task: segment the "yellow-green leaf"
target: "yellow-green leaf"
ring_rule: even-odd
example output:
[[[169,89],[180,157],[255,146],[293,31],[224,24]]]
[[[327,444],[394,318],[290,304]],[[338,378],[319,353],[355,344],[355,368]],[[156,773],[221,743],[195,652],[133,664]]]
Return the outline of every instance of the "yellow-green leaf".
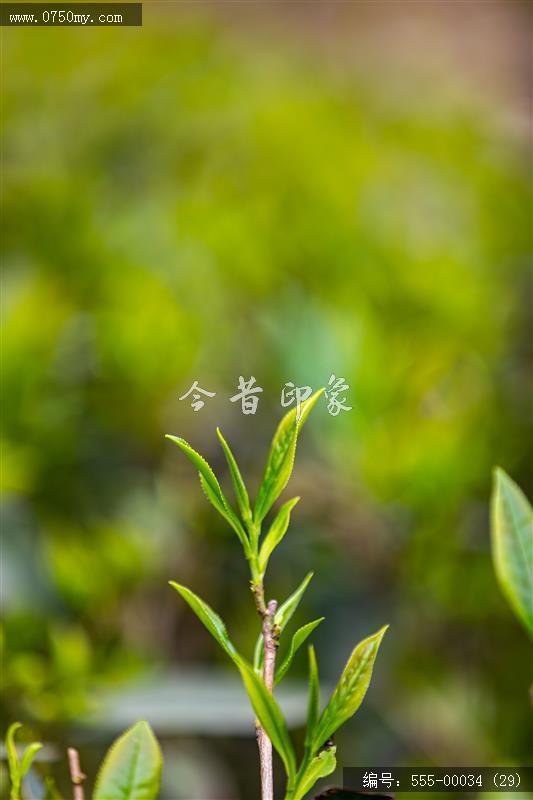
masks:
[[[259,490],[254,511],[254,521],[260,524],[285,487],[290,477],[293,467],[298,433],[305,422],[311,410],[324,390],[320,389],[300,406],[300,414],[298,418],[296,407],[290,410],[280,422],[272,441],[262,483]]]
[[[294,778],[296,771],[296,764],[294,751],[282,713],[276,701],[266,688],[264,682],[254,671],[249,664],[242,660],[238,664],[247,693],[257,718],[283,761],[287,775],[290,781]]]
[[[92,800],[154,800],[159,792],[162,767],[162,757],[158,743],[148,723],[140,720],[130,728],[116,740],[107,753],[98,774]]]
[[[305,743],[306,751],[309,751],[312,745],[313,732],[318,718],[319,711],[320,691],[318,669],[314,648],[311,644],[308,649],[309,661],[309,689],[306,734]]]
[[[232,660],[236,662],[240,659],[234,646],[229,637],[225,624],[216,612],[198,596],[186,587],[170,580],[170,584],[178,592],[189,605],[213,637]]]
[[[219,483],[213,471],[205,459],[196,451],[182,438],[166,434],[167,438],[176,444],[189,459],[198,470],[201,484],[206,497],[236,532],[247,554],[249,553],[249,542],[245,531],[226,499],[223,493]]]
[[[378,632],[364,640],[355,647],[350,656],[337,685],[328,703],[319,719],[312,737],[312,748],[315,753],[357,710],[363,701],[371,679],[374,662],[382,639],[388,626],[384,626]]]
[[[313,787],[318,780],[331,774],[336,769],[336,748],[333,746],[323,750],[315,757],[311,761],[301,776],[297,779],[294,797],[294,800],[301,800]]]
[[[262,543],[259,554],[259,571],[261,575],[264,575],[270,556],[273,551],[282,540],[288,528],[291,512],[294,507],[298,502],[300,498],[296,497],[288,501],[282,505]]]
[[[514,611],[524,624],[529,632],[533,635],[533,518],[531,506],[521,489],[500,467],[494,470],[494,482],[491,509],[492,552],[495,570],[501,589]]]
[[[217,434],[222,446],[230,472],[238,504],[243,520],[247,521],[251,520],[251,511],[248,494],[245,484],[236,461],[230,448],[223,436],[219,428],[217,428]]]
[[[290,647],[285,659],[281,663],[276,670],[275,679],[275,683],[278,684],[289,669],[296,653],[312,632],[324,619],[324,616],[303,626],[296,631],[292,638]]]
[[[274,623],[279,635],[284,629],[296,610],[305,591],[314,573],[310,572],[306,576],[302,582],[292,595],[280,606],[276,612],[274,619]],[[263,636],[260,634],[256,642],[254,657],[254,668],[259,672],[263,662]]]

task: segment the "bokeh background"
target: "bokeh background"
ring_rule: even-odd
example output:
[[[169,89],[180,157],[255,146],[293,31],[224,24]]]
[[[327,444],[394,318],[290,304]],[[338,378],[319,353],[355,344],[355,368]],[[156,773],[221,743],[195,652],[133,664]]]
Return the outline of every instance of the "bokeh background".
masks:
[[[500,464],[532,495],[530,271],[530,166],[527,141],[530,4],[519,2],[398,2],[146,3],[142,29],[3,29],[4,276],[3,281],[3,502],[4,722],[19,719],[48,744],[39,774],[53,771],[61,787],[67,780],[64,745],[78,744],[86,772],[92,772],[109,741],[130,722],[145,716],[163,742],[166,760],[163,797],[169,800],[251,800],[257,796],[256,752],[244,694],[216,645],[166,582],[173,578],[190,586],[221,613],[240,648],[251,653],[258,628],[237,541],[202,495],[196,475],[163,433],[181,434],[206,456],[229,490],[227,472],[214,431],[218,424],[230,441],[253,493],[258,485],[285,381],[321,387],[332,373],[346,377],[351,412],[332,417],[322,402],[303,431],[290,493],[302,495],[290,533],[271,561],[270,596],[286,597],[309,570],[316,570],[296,622],[327,616],[314,635],[323,682],[331,686],[355,641],[390,622],[370,691],[361,710],[338,737],[340,764],[527,764],[532,744],[527,694],[531,675],[530,645],[495,584],[490,555],[488,513],[492,465]],[[306,666],[302,652],[281,698],[300,741]],[[255,376],[263,390],[256,415],[245,415],[230,401],[240,376]],[[215,394],[197,414],[180,398],[195,380]]]

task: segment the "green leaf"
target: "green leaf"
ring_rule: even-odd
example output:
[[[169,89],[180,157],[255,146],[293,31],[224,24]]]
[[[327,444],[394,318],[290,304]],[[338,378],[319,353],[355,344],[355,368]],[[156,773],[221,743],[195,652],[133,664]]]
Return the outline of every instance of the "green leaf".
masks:
[[[284,629],[296,610],[303,595],[314,573],[310,572],[306,576],[300,585],[296,590],[278,609],[274,618],[274,624],[280,634]],[[260,634],[256,642],[254,657],[254,667],[256,671],[260,671],[263,661],[263,649],[262,645],[263,641],[262,634]]]
[[[178,592],[189,605],[213,637],[220,645],[229,657],[235,662],[239,662],[240,658],[234,646],[229,637],[227,630],[223,621],[213,609],[199,597],[186,587],[170,580],[170,584]]]
[[[11,787],[11,800],[19,800],[21,785],[21,780],[19,762],[15,742],[15,733],[23,726],[18,722],[14,722],[8,729],[6,736],[6,748],[9,771]]]
[[[308,585],[314,574],[313,572],[309,572],[296,590],[277,610],[274,619],[274,623],[278,628],[280,633],[282,632],[295,612]]]
[[[148,723],[140,720],[131,727],[115,741],[107,753],[98,774],[92,800],[154,800],[159,792],[162,767],[162,757],[158,743]]]
[[[295,789],[294,800],[301,800],[313,787],[318,780],[331,774],[336,769],[336,748],[333,746],[323,750],[315,757],[311,761],[303,773],[297,780]]]
[[[315,726],[318,718],[319,710],[320,690],[319,683],[318,668],[314,648],[311,644],[308,649],[309,661],[309,688],[308,705],[307,720],[305,744],[306,750],[309,751],[312,745],[312,739]]]
[[[493,559],[496,573],[501,589],[514,611],[524,624],[529,632],[533,635],[533,518],[531,506],[520,488],[500,467],[494,470],[494,482],[492,498],[491,521]]]
[[[298,434],[313,407],[324,390],[320,389],[300,406],[300,416],[298,420],[296,407],[290,410],[281,421],[273,438],[262,483],[259,490],[254,512],[254,521],[260,524],[285,487],[289,479],[293,468]]]
[[[324,619],[324,616],[307,624],[298,629],[293,636],[289,650],[285,658],[276,670],[275,679],[276,684],[280,682],[290,667],[297,651],[313,631]]]
[[[238,504],[243,520],[247,521],[251,520],[251,511],[248,494],[246,488],[236,461],[230,448],[223,436],[219,428],[217,426],[217,434],[222,446],[230,472]]]
[[[384,626],[378,632],[362,641],[353,650],[336,687],[316,726],[312,739],[312,749],[315,753],[357,710],[361,704],[369,685],[375,660],[381,641],[388,626]]]
[[[284,537],[289,525],[291,512],[294,507],[298,502],[300,498],[296,497],[288,501],[281,507],[270,528],[261,546],[259,554],[259,571],[261,575],[264,575],[270,555]]]
[[[217,510],[226,520],[235,531],[244,548],[247,555],[249,554],[249,541],[245,531],[235,514],[228,503],[222,491],[218,481],[214,473],[206,460],[195,451],[184,439],[166,433],[165,437],[174,442],[190,460],[199,471],[200,482],[203,490],[207,498]]]
[[[295,754],[282,713],[275,699],[268,691],[263,681],[242,658],[238,664],[247,693],[257,718],[283,761],[287,775],[290,781],[294,779],[296,769]]]
[[[36,742],[29,745],[24,752],[20,764],[20,776],[22,780],[26,775],[32,764],[36,754],[43,747],[42,743]]]

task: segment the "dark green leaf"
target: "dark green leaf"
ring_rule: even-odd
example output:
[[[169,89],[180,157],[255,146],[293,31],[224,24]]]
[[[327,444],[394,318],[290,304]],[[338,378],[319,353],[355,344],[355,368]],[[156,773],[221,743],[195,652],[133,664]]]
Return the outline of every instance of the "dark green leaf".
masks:
[[[228,465],[241,515],[243,520],[247,521],[251,520],[251,511],[248,494],[238,466],[230,448],[223,436],[219,428],[217,428],[217,434],[221,443]]]
[[[249,553],[249,543],[247,535],[238,519],[228,503],[222,491],[218,481],[214,473],[206,460],[191,447],[184,439],[166,433],[166,438],[174,442],[190,460],[198,470],[202,487],[206,497],[236,532],[247,554]]]
[[[255,713],[261,724],[281,758],[284,764],[287,775],[290,781],[294,778],[296,770],[295,755],[282,713],[275,699],[267,690],[263,681],[248,664],[241,660],[239,667],[247,693]]]
[[[373,667],[380,643],[388,626],[385,626],[375,634],[367,638],[357,645],[352,652],[336,687],[316,726],[312,739],[312,749],[315,753],[358,709],[364,697],[370,682]]]
[[[324,391],[322,388],[301,405],[298,419],[296,407],[290,410],[281,421],[273,438],[262,483],[259,490],[254,512],[254,520],[260,524],[285,487],[290,477],[293,467],[297,438],[299,432],[314,405]]]
[[[307,624],[298,629],[293,636],[289,650],[285,658],[281,663],[276,670],[275,681],[276,684],[280,682],[290,667],[297,651],[313,631],[324,619],[324,616]]]
[[[494,482],[491,513],[492,547],[495,570],[501,589],[514,611],[524,624],[529,632],[533,635],[533,518],[531,506],[518,485],[501,469],[497,468],[494,472]]]
[[[158,743],[148,723],[140,720],[116,740],[107,753],[99,771],[93,795],[93,800],[154,800],[159,792],[162,767],[162,757]]]
[[[199,597],[186,587],[170,580],[170,584],[178,592],[189,605],[213,637],[220,645],[230,658],[235,662],[239,660],[238,654],[228,635],[225,625],[222,620],[211,607]]]
[[[264,539],[259,552],[259,571],[261,575],[264,575],[270,555],[284,537],[289,525],[291,512],[294,507],[298,502],[300,498],[296,497],[288,501],[281,507]]]
[[[297,779],[294,797],[294,800],[301,800],[313,787],[318,780],[331,774],[336,768],[336,747],[330,747],[323,750],[315,757],[311,761],[301,776]]]

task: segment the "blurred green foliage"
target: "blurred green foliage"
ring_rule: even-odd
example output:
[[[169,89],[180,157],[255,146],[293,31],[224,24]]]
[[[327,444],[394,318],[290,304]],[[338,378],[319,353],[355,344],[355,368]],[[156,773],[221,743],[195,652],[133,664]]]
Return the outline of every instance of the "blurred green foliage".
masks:
[[[172,577],[197,589],[236,630],[246,622],[239,646],[251,648],[257,631],[251,600],[232,591],[243,579],[234,541],[203,502],[197,484],[162,434],[182,434],[225,474],[213,432],[218,423],[229,435],[244,470],[260,476],[272,424],[280,415],[279,393],[286,380],[319,388],[332,372],[347,376],[354,410],[334,418],[323,409],[306,432],[295,474],[295,491],[305,499],[273,568],[272,595],[286,595],[310,568],[318,568],[305,617],[327,611],[329,633],[316,632],[324,678],[336,675],[353,640],[387,621],[391,628],[367,719],[352,724],[345,735],[355,757],[497,760],[524,758],[528,750],[527,693],[529,659],[525,637],[500,596],[492,573],[487,516],[491,466],[499,462],[531,494],[531,431],[528,412],[527,261],[530,249],[529,190],[521,140],[504,126],[497,109],[486,108],[449,77],[438,87],[413,74],[408,94],[395,95],[384,75],[313,57],[313,48],[231,33],[226,25],[177,14],[137,30],[11,29],[5,36],[3,365],[4,588],[7,715],[50,726],[52,735],[87,711],[94,688],[123,681],[146,665],[217,659],[219,655],[173,598],[165,582]],[[239,375],[253,375],[264,389],[256,416],[245,416],[230,402]],[[195,380],[217,394],[198,414],[178,398]]]

